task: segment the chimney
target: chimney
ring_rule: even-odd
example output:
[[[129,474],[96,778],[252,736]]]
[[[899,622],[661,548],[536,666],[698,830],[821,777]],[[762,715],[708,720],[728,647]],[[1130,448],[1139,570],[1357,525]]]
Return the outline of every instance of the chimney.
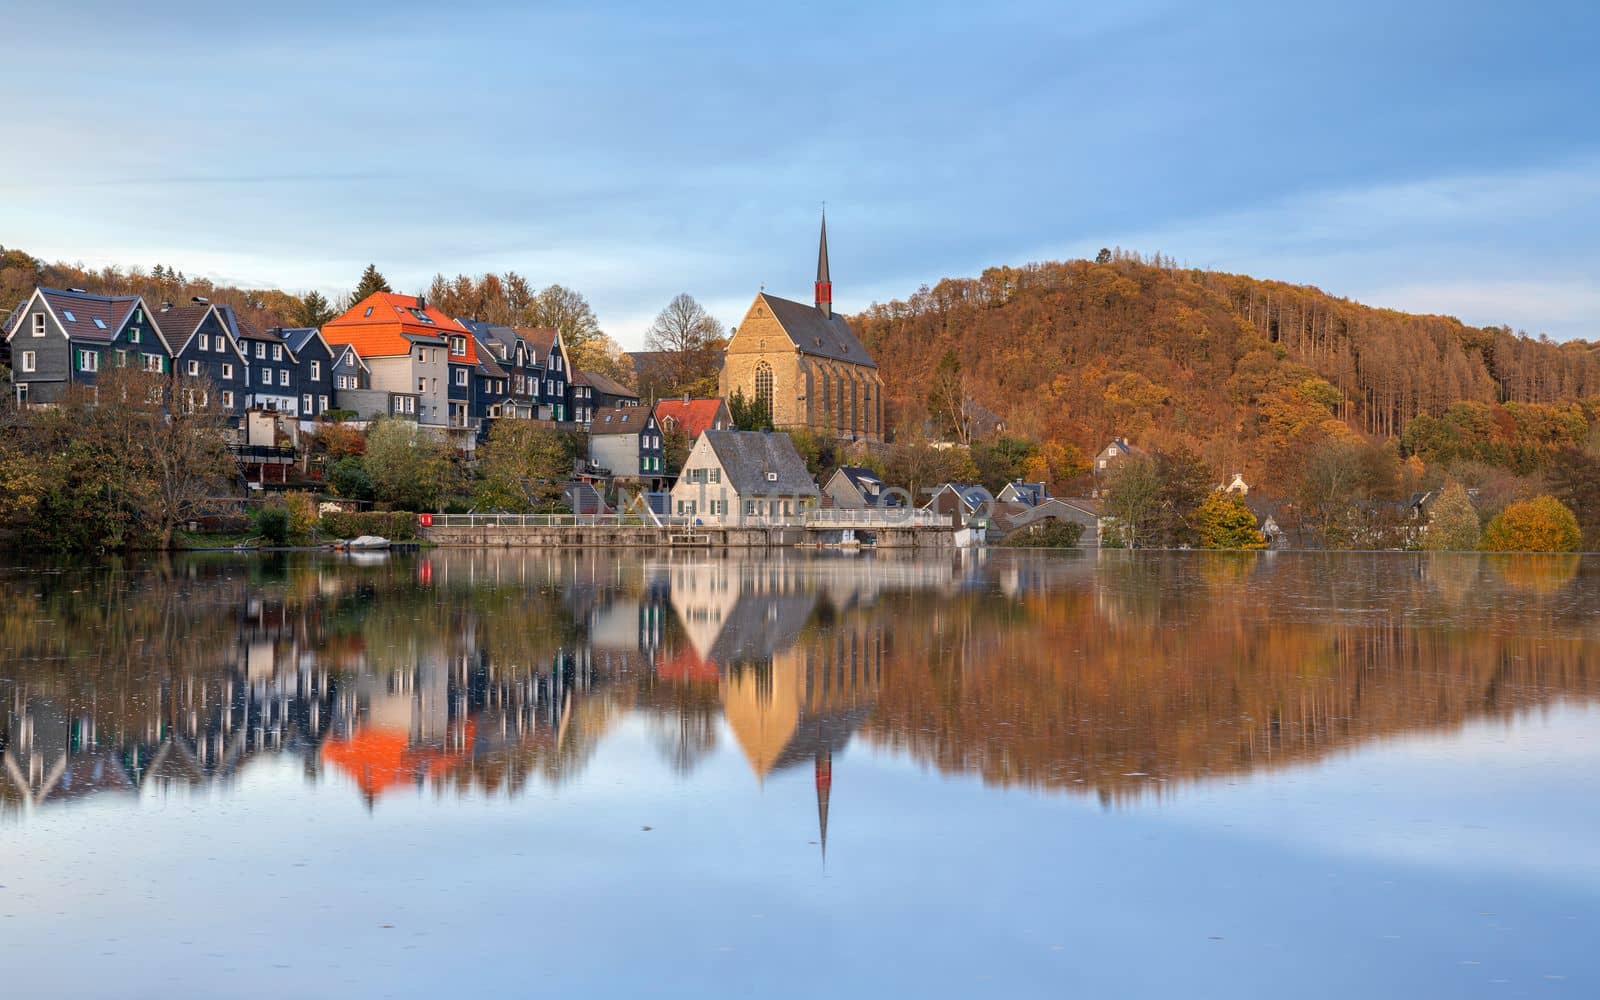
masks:
[[[683,403],[686,404],[690,401],[690,395],[686,391],[683,395]]]
[[[194,296],[190,299],[193,303],[205,305],[210,303],[209,302],[208,298],[200,296]]]
[[[423,295],[420,294],[416,296],[416,308],[419,310],[426,310],[426,301]]]

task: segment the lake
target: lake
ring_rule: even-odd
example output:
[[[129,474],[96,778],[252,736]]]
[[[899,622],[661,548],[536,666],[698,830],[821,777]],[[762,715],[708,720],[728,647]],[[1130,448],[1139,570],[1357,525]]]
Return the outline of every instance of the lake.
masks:
[[[944,555],[437,550],[414,555],[205,555],[85,566],[9,560],[0,578],[0,986],[6,996],[581,996],[1596,997],[1600,980],[1600,558],[1404,554],[968,552]]]

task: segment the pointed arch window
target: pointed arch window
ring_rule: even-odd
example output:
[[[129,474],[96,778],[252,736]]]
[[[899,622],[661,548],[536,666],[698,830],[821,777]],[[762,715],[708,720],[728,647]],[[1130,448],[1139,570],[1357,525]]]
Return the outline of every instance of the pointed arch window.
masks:
[[[773,398],[774,386],[772,369],[768,363],[762,361],[757,364],[755,374],[755,399],[757,404],[770,419],[773,413]]]

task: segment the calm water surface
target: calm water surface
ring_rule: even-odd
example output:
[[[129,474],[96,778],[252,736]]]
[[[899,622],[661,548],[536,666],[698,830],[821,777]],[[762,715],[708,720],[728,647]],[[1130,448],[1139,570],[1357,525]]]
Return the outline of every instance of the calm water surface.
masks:
[[[0,981],[3,996],[583,996],[1600,997],[1600,559],[1398,555],[976,554],[910,558],[455,551],[411,556],[253,558],[216,555],[85,568],[13,563],[0,571]]]

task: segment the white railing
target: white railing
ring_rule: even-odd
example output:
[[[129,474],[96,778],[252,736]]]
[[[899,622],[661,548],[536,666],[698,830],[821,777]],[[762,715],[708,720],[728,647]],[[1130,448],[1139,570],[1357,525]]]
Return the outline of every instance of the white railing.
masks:
[[[912,508],[873,508],[861,509],[833,508],[808,511],[805,516],[805,522],[808,527],[871,528],[882,527],[949,527],[951,523],[949,517],[937,511]]]
[[[577,528],[602,526],[625,527],[656,527],[656,519],[643,513],[565,514],[476,514],[431,514],[431,523],[422,526],[439,528],[476,527],[538,528]]]

